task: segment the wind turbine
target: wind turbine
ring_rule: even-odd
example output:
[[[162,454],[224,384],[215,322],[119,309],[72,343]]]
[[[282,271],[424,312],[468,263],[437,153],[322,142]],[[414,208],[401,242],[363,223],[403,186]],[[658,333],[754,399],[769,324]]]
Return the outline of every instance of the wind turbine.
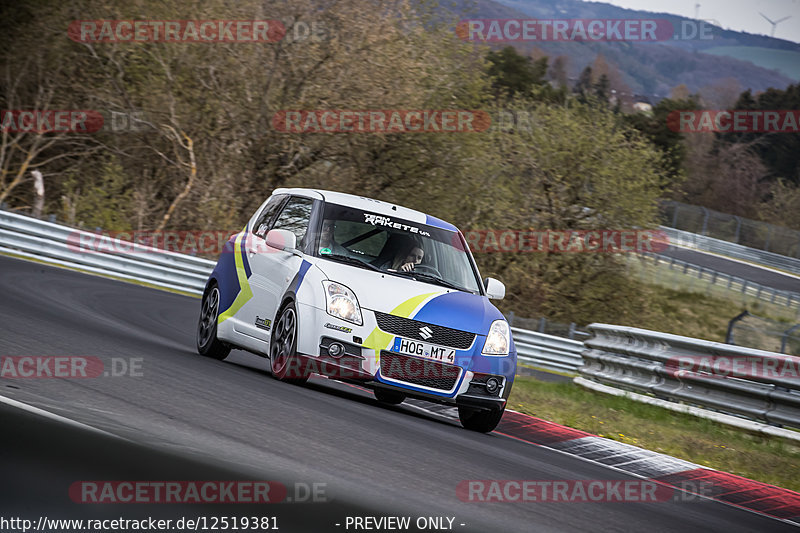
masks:
[[[773,21],[767,17],[767,16],[760,12],[759,13],[763,18],[767,20],[772,26],[771,38],[772,37],[774,37],[775,29],[777,25],[777,24],[790,18],[791,18],[791,16],[787,16],[783,18],[776,21]]]

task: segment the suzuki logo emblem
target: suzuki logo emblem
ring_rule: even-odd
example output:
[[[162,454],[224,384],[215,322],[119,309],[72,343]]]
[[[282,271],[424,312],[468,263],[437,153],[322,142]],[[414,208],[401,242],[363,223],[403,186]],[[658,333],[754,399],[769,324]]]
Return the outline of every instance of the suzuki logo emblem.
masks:
[[[420,328],[419,332],[421,337],[426,340],[430,339],[433,335],[432,331],[429,327],[425,326],[421,328]]]

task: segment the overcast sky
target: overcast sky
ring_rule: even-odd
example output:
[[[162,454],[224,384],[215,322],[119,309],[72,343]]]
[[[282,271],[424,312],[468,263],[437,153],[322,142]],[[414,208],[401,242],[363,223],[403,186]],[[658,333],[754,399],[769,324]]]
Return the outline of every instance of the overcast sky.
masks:
[[[787,16],[793,17],[776,25],[775,37],[800,43],[800,0],[595,0],[621,7],[649,11],[669,13],[695,18],[695,4],[699,4],[699,19],[715,19],[722,28],[758,34],[771,35],[772,25],[758,13],[760,12],[775,21]]]

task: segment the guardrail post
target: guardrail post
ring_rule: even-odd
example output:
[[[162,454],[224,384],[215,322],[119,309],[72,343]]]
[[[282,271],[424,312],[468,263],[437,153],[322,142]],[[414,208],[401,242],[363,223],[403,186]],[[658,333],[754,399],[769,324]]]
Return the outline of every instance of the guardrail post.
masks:
[[[702,212],[703,210],[704,216],[702,226],[700,234],[705,236],[706,234],[707,236],[707,225],[709,216],[709,212],[707,208],[703,207],[701,207]]]
[[[796,329],[800,329],[800,324],[796,324],[784,332],[782,336],[781,344],[780,353],[786,353],[786,347],[788,339],[791,335],[792,332]]]
[[[545,317],[541,317],[539,321],[539,332],[541,333],[545,333],[546,325],[546,319]]]
[[[575,335],[576,325],[574,322],[571,322],[569,326],[568,334],[568,338],[570,339],[574,339]]]
[[[510,311],[507,316],[508,316],[508,320],[509,326],[513,326],[514,319],[515,315],[513,311]]]
[[[764,245],[764,251],[769,251],[769,245],[770,243],[773,230],[773,226],[771,224],[769,225],[768,226],[768,231],[765,244]]]
[[[736,322],[751,314],[746,310],[745,310],[730,321],[728,326],[725,343],[728,344],[734,344],[733,333],[733,329]]]
[[[735,232],[734,242],[738,244],[740,239],[741,221],[741,217],[737,216],[734,216],[737,222],[737,224]]]

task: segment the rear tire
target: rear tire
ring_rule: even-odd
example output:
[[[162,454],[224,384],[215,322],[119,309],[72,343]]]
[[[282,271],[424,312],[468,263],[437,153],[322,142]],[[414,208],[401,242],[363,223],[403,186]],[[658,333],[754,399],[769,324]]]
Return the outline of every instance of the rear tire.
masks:
[[[282,309],[279,318],[276,322],[271,338],[270,347],[270,363],[273,376],[280,381],[300,385],[305,383],[308,379],[310,374],[304,359],[298,355],[296,351],[298,330],[297,312],[294,303],[290,301]]]
[[[505,408],[498,410],[481,410],[464,407],[458,407],[459,418],[462,425],[465,429],[486,433],[493,431],[499,423],[503,415]]]
[[[220,293],[216,284],[212,284],[210,288],[203,296],[202,300],[200,318],[198,324],[196,341],[198,354],[220,360],[225,359],[232,349],[217,338],[217,324],[219,309],[220,297]]]
[[[372,391],[379,402],[391,405],[397,405],[401,403],[406,399],[406,395],[398,392],[380,388],[377,388]]]

